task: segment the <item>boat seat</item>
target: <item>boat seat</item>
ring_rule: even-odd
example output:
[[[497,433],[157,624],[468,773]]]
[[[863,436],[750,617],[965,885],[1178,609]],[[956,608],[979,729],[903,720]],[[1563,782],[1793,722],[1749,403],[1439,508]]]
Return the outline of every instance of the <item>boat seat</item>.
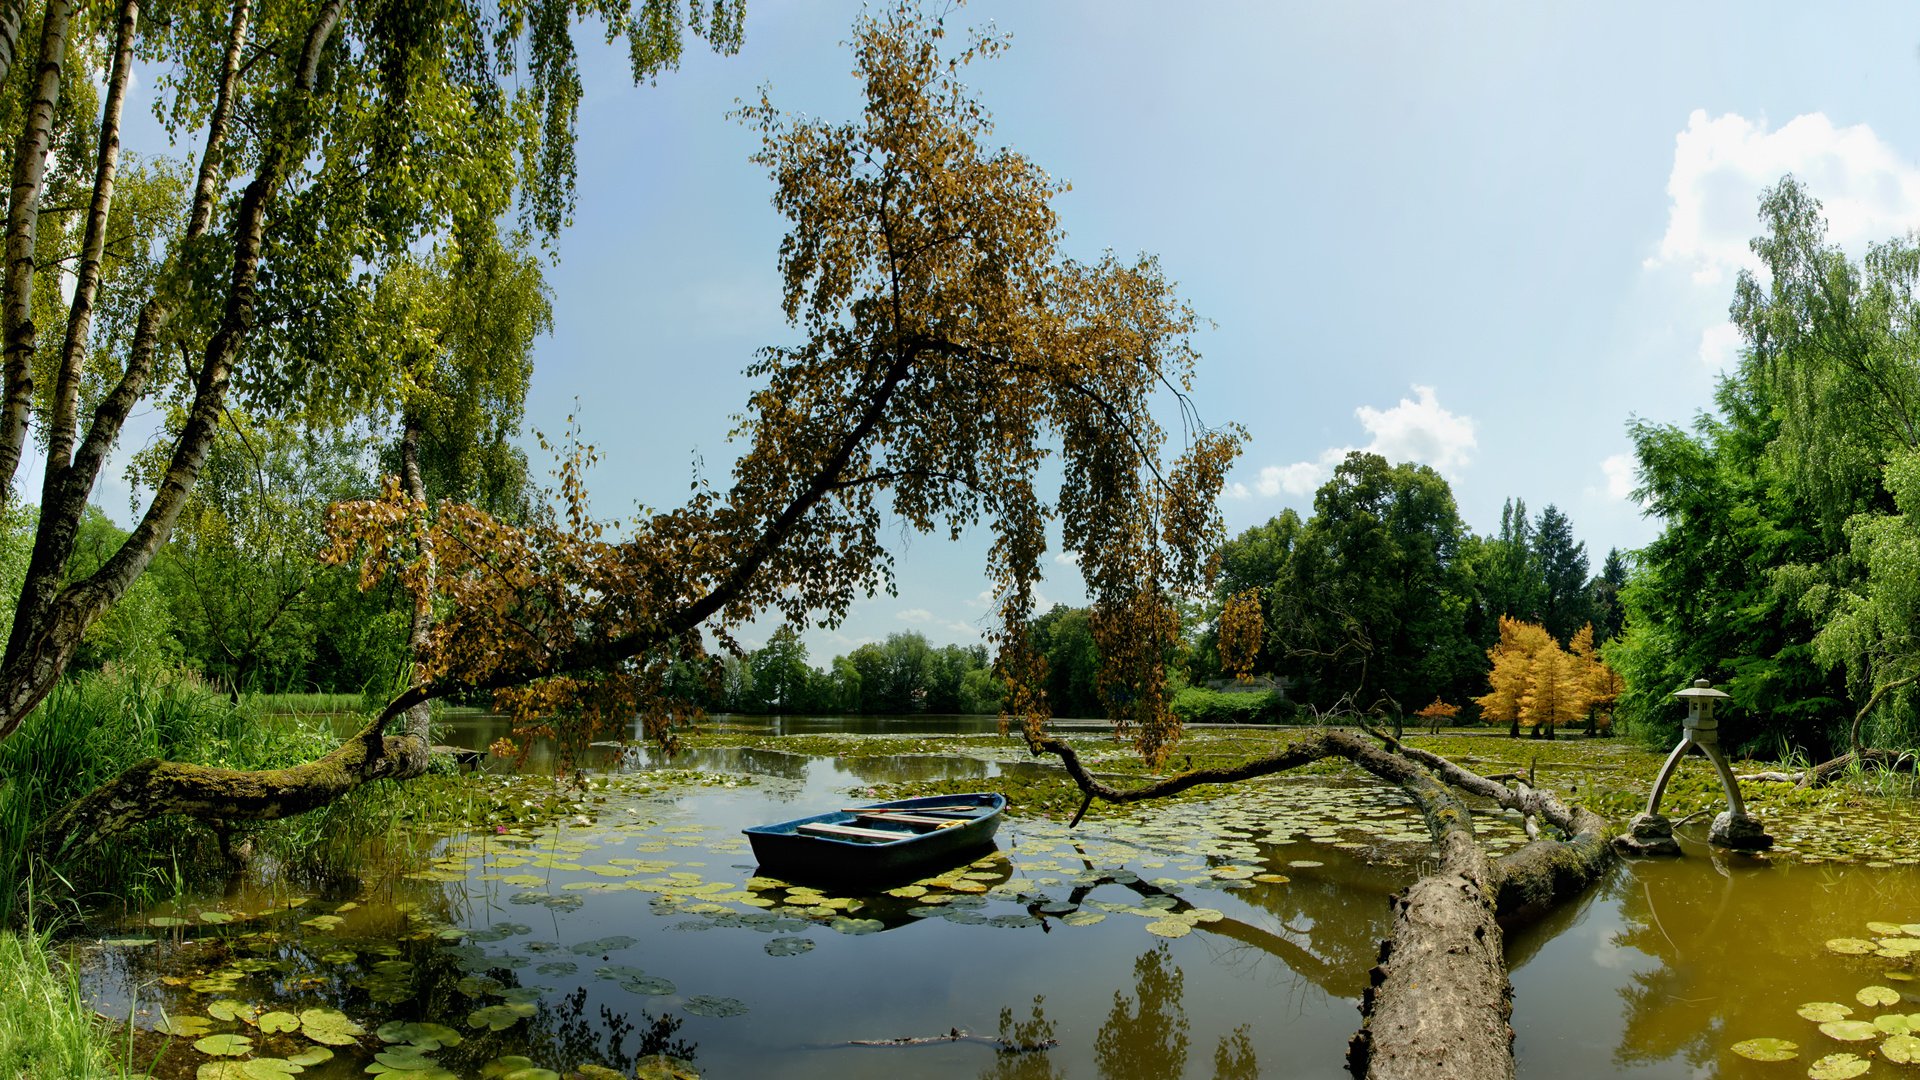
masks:
[[[964,819],[945,817],[937,817],[905,813],[856,813],[856,817],[863,820],[882,821],[896,821],[909,824],[942,827],[963,823]]]
[[[883,830],[821,822],[810,822],[797,825],[795,831],[812,834],[855,839],[877,840],[891,842],[907,839],[916,834],[894,830]]]

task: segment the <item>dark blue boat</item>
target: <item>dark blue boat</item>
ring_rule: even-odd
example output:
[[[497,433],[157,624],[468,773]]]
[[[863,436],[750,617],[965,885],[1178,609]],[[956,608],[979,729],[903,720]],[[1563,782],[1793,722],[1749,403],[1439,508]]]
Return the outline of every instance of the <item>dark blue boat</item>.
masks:
[[[922,797],[874,804],[744,829],[761,869],[790,877],[875,880],[914,876],[924,871],[953,865],[991,844],[1006,805],[1005,797],[994,792]]]

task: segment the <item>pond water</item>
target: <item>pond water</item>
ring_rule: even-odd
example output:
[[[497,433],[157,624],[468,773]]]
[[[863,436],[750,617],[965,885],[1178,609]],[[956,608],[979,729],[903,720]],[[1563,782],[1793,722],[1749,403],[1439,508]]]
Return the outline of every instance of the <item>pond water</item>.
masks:
[[[739,828],[843,805],[882,783],[985,779],[1010,766],[973,753],[839,758],[743,748],[703,748],[665,764],[649,753],[604,756],[575,811],[546,827],[421,836],[427,858],[373,855],[351,878],[305,883],[256,878],[125,917],[84,953],[83,984],[102,1012],[181,1033],[154,1071],[160,1077],[361,1077],[371,1068],[406,1077],[548,1077],[592,1064],[630,1075],[730,1077],[1237,1078],[1339,1076],[1368,968],[1387,925],[1386,896],[1413,878],[1426,854],[1424,830],[1399,793],[1362,778],[1279,777],[1207,802],[1182,803],[1078,827],[1012,816],[990,856],[887,893],[818,891],[758,875]],[[1581,903],[1509,934],[1522,1077],[1795,1077],[1832,1052],[1874,1057],[1874,1074],[1920,1074],[1888,1039],[1920,1023],[1912,950],[1920,948],[1920,869],[1729,859],[1690,845],[1685,859],[1624,866]],[[1796,1012],[1815,1001],[1844,1007],[1872,1037],[1843,1041]],[[1761,1037],[1797,1043],[1793,1061],[1765,1064],[1736,1055],[1733,1044]],[[1497,849],[1523,840],[1512,818],[1491,813],[1476,823]],[[492,720],[462,717],[449,741],[485,747]],[[877,1047],[860,1043],[954,1034],[964,1039]]]

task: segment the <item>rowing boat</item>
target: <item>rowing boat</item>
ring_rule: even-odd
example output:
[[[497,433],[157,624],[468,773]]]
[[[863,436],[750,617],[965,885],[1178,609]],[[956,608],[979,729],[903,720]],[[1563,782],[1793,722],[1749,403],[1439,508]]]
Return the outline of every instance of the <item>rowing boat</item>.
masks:
[[[831,879],[880,879],[902,877],[932,868],[954,865],[965,856],[991,844],[1007,802],[998,793],[975,793],[900,800],[850,808],[744,829],[761,869],[778,874]]]

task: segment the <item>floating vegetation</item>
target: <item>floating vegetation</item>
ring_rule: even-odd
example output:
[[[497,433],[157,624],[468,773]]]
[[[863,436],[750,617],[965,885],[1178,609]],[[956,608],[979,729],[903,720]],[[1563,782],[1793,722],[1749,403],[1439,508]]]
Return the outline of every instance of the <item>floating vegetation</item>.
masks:
[[[1773,1062],[1789,1060],[1798,1056],[1799,1045],[1790,1041],[1774,1038],[1757,1038],[1742,1041],[1733,1045],[1732,1050],[1741,1056],[1758,1061]]]

